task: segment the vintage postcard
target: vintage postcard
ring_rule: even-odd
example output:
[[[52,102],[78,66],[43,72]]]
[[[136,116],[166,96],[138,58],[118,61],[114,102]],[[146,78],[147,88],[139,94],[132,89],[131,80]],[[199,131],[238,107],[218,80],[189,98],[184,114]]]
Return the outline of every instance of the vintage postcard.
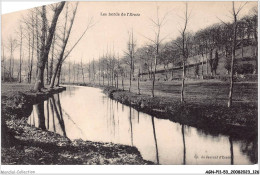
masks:
[[[199,172],[207,174],[258,174],[258,127],[258,1],[153,1],[149,2],[107,1],[60,1],[23,10],[2,14],[1,19],[1,162],[3,174],[34,174],[47,172],[47,169],[33,169],[39,165],[85,165],[81,167],[92,169],[93,165],[113,165],[145,165],[145,169],[161,167],[160,165],[177,165],[182,169],[164,173],[190,172],[184,165],[230,165],[229,168],[205,168]],[[24,170],[11,169],[17,165],[36,165]],[[62,166],[55,173],[71,172],[66,166]],[[248,165],[240,169],[236,166]]]

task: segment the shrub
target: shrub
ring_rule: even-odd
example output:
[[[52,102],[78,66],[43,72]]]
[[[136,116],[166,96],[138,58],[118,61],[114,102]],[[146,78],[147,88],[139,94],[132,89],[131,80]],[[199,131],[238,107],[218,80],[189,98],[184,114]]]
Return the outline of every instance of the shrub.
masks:
[[[252,74],[254,71],[254,65],[250,64],[242,64],[235,67],[235,72],[237,72],[239,74]]]

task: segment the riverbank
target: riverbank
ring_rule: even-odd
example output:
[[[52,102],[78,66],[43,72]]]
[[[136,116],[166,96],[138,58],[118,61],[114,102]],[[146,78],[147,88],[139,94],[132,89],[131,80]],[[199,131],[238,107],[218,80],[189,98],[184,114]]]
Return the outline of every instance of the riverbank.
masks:
[[[220,133],[231,136],[234,138],[243,138],[250,139],[250,137],[255,137],[257,134],[257,104],[247,103],[236,103],[230,108],[227,107],[226,104],[216,103],[205,103],[198,101],[197,103],[186,101],[185,103],[181,103],[179,99],[175,99],[170,97],[153,97],[146,95],[139,95],[135,93],[130,92],[121,90],[114,87],[102,87],[104,92],[111,98],[122,103],[130,106],[138,110],[160,118],[168,119],[174,122],[176,122],[190,126],[192,126],[215,135]]]
[[[2,164],[8,165],[13,164],[21,165],[32,164],[42,165],[55,164],[59,164],[63,165],[68,164],[72,165],[93,164],[152,164],[152,162],[143,160],[138,150],[134,147],[127,146],[108,143],[101,143],[79,140],[72,141],[66,137],[60,135],[46,130],[42,130],[32,126],[27,123],[28,117],[31,113],[33,104],[46,99],[55,93],[61,92],[66,89],[64,86],[50,90],[44,88],[43,92],[36,93],[31,90],[25,88],[25,89],[16,90],[6,89],[2,90],[2,99],[1,103],[2,109],[2,139],[1,137],[2,143]]]
[[[85,84],[74,84],[76,85],[100,88],[111,98],[121,103],[132,107],[140,111],[159,118],[168,119],[174,122],[198,128],[204,132],[214,135],[224,134],[235,139],[245,139],[251,140],[257,136],[258,122],[257,91],[257,87],[254,83],[242,82],[237,83],[234,85],[233,104],[231,108],[227,108],[227,97],[229,84],[221,81],[190,81],[186,82],[185,93],[185,103],[180,103],[180,82],[176,81],[177,82],[157,82],[155,89],[155,97],[151,97],[149,87],[150,89],[149,82],[142,82],[141,90],[141,94],[138,95],[138,91],[135,82],[133,83],[131,92],[110,86],[102,86],[97,83],[93,84],[89,83]],[[125,85],[124,89],[128,89],[129,85]]]

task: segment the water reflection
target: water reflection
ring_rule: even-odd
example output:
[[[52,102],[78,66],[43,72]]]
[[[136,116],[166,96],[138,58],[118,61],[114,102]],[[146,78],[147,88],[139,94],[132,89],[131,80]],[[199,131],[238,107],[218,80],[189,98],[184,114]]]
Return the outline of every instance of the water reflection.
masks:
[[[183,165],[187,164],[186,163],[186,150],[185,139],[184,126],[183,124],[182,126],[182,133],[183,147]]]
[[[130,111],[129,116],[130,127],[131,135],[131,144],[133,147],[133,129],[132,126],[133,128],[132,123],[132,111],[131,113],[132,109],[130,106],[129,111]]]
[[[181,125],[165,119],[160,119],[138,111],[130,107],[121,104],[105,96],[100,89],[87,87],[68,87],[67,90],[59,94],[56,94],[42,103],[34,105],[32,113],[27,122],[34,126],[52,131],[72,139],[80,139],[101,142],[110,142],[135,146],[140,152],[144,159],[152,161],[157,164],[253,164],[257,163],[257,138],[251,138],[247,140],[241,140],[222,135],[211,135],[193,127],[189,127],[185,125]]]
[[[159,163],[159,155],[157,142],[156,133],[154,121],[154,117],[153,116],[151,117],[152,121],[153,133],[155,145],[156,153],[156,159],[158,165]]]
[[[229,137],[230,147],[230,151],[231,163],[229,164],[233,165],[234,163],[234,159],[233,146],[233,142],[231,137]]]
[[[42,102],[34,105],[32,113],[28,119],[28,123],[32,126],[33,126],[43,129],[41,130],[46,130],[46,129],[50,131],[56,132],[66,137],[67,137],[65,125],[63,118],[62,108],[61,107],[60,98],[59,94],[56,94],[52,96],[47,100]]]

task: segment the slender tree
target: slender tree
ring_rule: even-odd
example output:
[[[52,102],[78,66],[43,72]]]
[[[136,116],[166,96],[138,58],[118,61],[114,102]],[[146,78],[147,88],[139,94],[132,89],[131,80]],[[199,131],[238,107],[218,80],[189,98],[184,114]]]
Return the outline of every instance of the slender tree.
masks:
[[[233,82],[234,66],[234,61],[236,53],[237,43],[237,26],[238,16],[240,12],[247,3],[248,2],[242,3],[236,11],[235,7],[235,3],[233,0],[232,4],[232,8],[233,24],[232,33],[233,31],[232,42],[232,49],[231,62],[231,66],[230,83],[229,93],[228,102],[228,107],[231,107],[232,105],[233,88]]]
[[[130,73],[129,78],[129,92],[131,92],[132,84],[133,68],[134,56],[135,52],[135,48],[136,44],[134,40],[134,35],[133,28],[129,33],[129,39],[127,45],[127,52],[124,53],[126,53],[130,60],[126,62],[129,64],[130,68],[129,75]]]
[[[161,36],[161,32],[162,28],[166,22],[166,18],[168,14],[169,13],[165,13],[163,17],[161,18],[160,19],[159,12],[159,8],[157,5],[156,18],[157,19],[152,19],[150,18],[151,23],[152,21],[153,26],[155,29],[155,39],[150,39],[146,37],[148,39],[154,44],[155,51],[154,56],[154,69],[151,68],[152,72],[152,97],[154,97],[154,90],[156,74],[157,65],[160,49],[160,48],[162,41],[166,38],[162,38]]]
[[[84,84],[85,84],[84,77],[84,70],[82,61],[82,57],[81,60],[81,66],[82,78]]]
[[[178,44],[176,43],[181,50],[182,62],[182,69],[183,69],[182,73],[182,77],[181,94],[181,102],[184,103],[184,89],[185,83],[186,69],[185,71],[186,66],[185,64],[188,58],[188,54],[187,39],[188,41],[187,32],[187,27],[190,16],[190,13],[188,16],[188,4],[186,1],[185,6],[185,15],[183,19],[184,19],[184,26],[180,32],[181,32],[181,44]]]
[[[20,47],[20,51],[19,64],[19,83],[23,82],[22,81],[22,75],[21,77],[22,71],[22,53],[23,39],[23,28],[21,24],[19,28],[20,32],[20,45],[19,43]]]
[[[9,65],[9,79],[10,81],[13,77],[14,63],[14,52],[18,45],[17,46],[17,41],[18,40],[14,39],[11,35],[8,40],[9,44],[9,49],[10,53],[9,62],[10,60]]]
[[[2,81],[5,82],[5,75],[6,71],[5,73],[6,68],[6,64],[5,60],[6,62],[5,53],[5,48],[4,50],[5,47],[4,42],[3,44],[3,40],[1,44],[2,52],[2,57],[1,64],[2,62],[1,66],[3,71],[2,76]]]

